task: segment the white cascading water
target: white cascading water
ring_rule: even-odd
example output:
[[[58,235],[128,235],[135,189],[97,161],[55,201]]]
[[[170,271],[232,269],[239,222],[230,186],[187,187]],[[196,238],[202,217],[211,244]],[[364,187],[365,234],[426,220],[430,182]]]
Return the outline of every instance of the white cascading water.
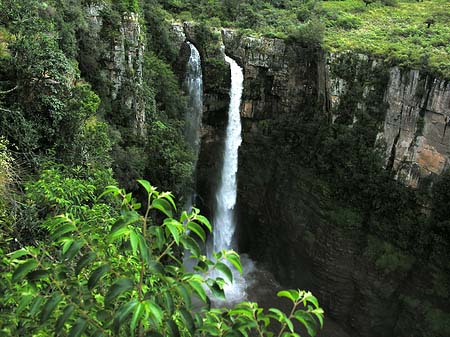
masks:
[[[216,204],[215,215],[213,223],[213,238],[212,251],[217,252],[234,248],[233,238],[236,224],[235,225],[234,208],[236,203],[237,191],[238,149],[241,144],[241,132],[240,109],[244,78],[242,69],[234,60],[225,55],[226,62],[230,65],[231,73],[230,103],[228,113],[228,124],[226,130],[224,154],[219,186],[216,195]],[[245,280],[236,272],[234,275],[234,280],[233,284],[225,286],[225,293],[227,302],[233,302],[242,300],[246,297],[245,286]],[[218,273],[214,276],[224,276]]]
[[[187,69],[185,83],[184,83],[186,91],[188,95],[188,103],[185,118],[185,137],[187,141],[191,146],[194,151],[194,161],[193,166],[195,171],[196,164],[198,157],[200,146],[200,133],[202,121],[203,107],[203,78],[202,73],[201,60],[199,52],[193,44],[189,42],[187,42],[190,48],[190,56],[187,65]],[[186,210],[190,210],[193,204],[196,195],[193,192],[188,198],[185,208]]]

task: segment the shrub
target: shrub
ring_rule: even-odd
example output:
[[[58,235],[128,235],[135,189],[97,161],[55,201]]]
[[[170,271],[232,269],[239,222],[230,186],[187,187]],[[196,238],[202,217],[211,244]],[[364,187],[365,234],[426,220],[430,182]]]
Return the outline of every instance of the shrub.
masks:
[[[224,300],[223,284],[234,281],[230,265],[242,272],[239,256],[235,251],[222,251],[214,254],[209,258],[202,254],[199,242],[204,242],[211,226],[206,218],[200,215],[196,208],[191,213],[181,212],[181,216],[175,217],[175,204],[171,193],[158,191],[146,181],[140,180],[140,184],[147,193],[147,199],[144,206],[136,202],[130,193],[110,185],[100,197],[111,196],[118,198],[121,206],[118,214],[107,204],[80,205],[92,216],[79,217],[71,212],[47,219],[43,224],[50,234],[48,242],[32,247],[24,247],[3,257],[1,262],[5,272],[0,275],[1,304],[0,319],[4,323],[1,332],[7,335],[49,336],[53,333],[76,336],[246,336],[253,331],[260,336],[272,335],[268,330],[272,321],[280,325],[279,336],[298,336],[294,331],[293,320],[302,323],[311,335],[315,335],[318,324],[322,324],[323,312],[312,293],[297,290],[281,291],[278,296],[288,298],[292,303],[292,310],[289,316],[277,309],[271,308],[267,314],[256,303],[244,302],[231,309],[211,309],[209,296]],[[180,250],[189,251],[191,259],[197,261],[196,273],[185,272],[180,257]],[[166,218],[160,223],[155,222],[151,215],[156,210]],[[223,277],[210,277],[213,270],[219,271]],[[198,298],[200,302],[193,307],[192,297]]]

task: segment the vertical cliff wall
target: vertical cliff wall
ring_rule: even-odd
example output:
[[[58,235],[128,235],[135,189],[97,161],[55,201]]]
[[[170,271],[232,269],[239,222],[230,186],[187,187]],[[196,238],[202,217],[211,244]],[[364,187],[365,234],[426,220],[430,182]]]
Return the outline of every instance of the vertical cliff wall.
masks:
[[[98,61],[101,66],[99,77],[107,83],[108,90],[102,98],[110,104],[115,113],[124,115],[124,123],[132,126],[136,134],[141,136],[145,135],[145,100],[143,96],[143,71],[145,44],[144,38],[138,14],[132,12],[123,14],[119,22],[111,22],[105,21],[102,13],[112,10],[102,5],[89,5],[86,9],[89,35],[89,40],[98,42],[106,45],[106,52],[98,56]],[[90,46],[93,50],[97,47]]]
[[[368,227],[367,213],[356,212],[349,206],[335,204],[339,199],[317,172],[327,168],[315,167],[304,161],[318,153],[320,139],[314,132],[321,132],[320,124],[337,125],[333,139],[339,141],[339,130],[359,128],[363,122],[366,134],[360,142],[367,142],[385,170],[409,187],[418,187],[442,173],[448,167],[450,143],[447,129],[450,110],[447,82],[417,71],[399,69],[367,56],[353,53],[328,55],[319,49],[283,40],[243,36],[232,30],[224,30],[212,48],[202,28],[186,25],[181,29],[201,52],[203,58],[212,65],[220,64],[219,44],[223,41],[227,53],[243,65],[245,78],[241,116],[243,128],[243,141],[239,151],[238,192],[239,241],[241,251],[247,252],[257,261],[266,265],[285,286],[310,289],[318,296],[328,315],[344,326],[350,336],[384,337],[441,336],[449,308],[444,295],[448,289],[443,272],[372,233]],[[212,198],[215,188],[216,176],[226,114],[228,82],[223,76],[225,69],[204,67],[207,82],[202,150],[199,161],[199,192],[206,198]],[[346,157],[352,149],[343,149],[344,153],[328,153],[329,156]],[[392,232],[401,232],[401,228],[392,228]],[[357,176],[348,179],[361,179]]]

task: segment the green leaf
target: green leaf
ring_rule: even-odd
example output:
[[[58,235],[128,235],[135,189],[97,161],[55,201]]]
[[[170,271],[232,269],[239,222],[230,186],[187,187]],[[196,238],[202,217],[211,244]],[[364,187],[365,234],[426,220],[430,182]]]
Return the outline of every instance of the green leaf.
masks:
[[[12,260],[17,259],[26,255],[29,255],[29,251],[25,248],[23,248],[8,254],[9,258]]]
[[[184,248],[184,249],[189,250],[194,257],[197,257],[201,255],[201,249],[197,242],[192,238],[190,237],[182,237],[180,240]]]
[[[127,291],[133,289],[134,285],[133,281],[129,279],[121,279],[116,281],[111,285],[111,286],[105,297],[105,304],[108,305],[119,296],[123,293]]]
[[[35,269],[38,265],[37,260],[36,262],[33,258],[28,260],[18,266],[14,272],[12,278],[12,283],[16,283],[22,279],[29,273]]]
[[[299,310],[294,313],[293,317],[296,319],[305,326],[309,335],[314,337],[316,335],[317,331],[316,321],[314,319],[311,315],[311,314],[302,310]]]
[[[64,308],[63,312],[58,319],[55,325],[55,331],[59,331],[58,332],[63,328],[65,323],[70,316],[74,310],[75,307],[73,305],[69,304]]]
[[[184,284],[181,284],[177,285],[176,289],[179,294],[183,299],[183,300],[186,305],[186,306],[190,307],[191,303],[191,297],[189,293],[189,291]]]
[[[32,303],[30,309],[30,316],[33,317],[35,316],[40,309],[41,306],[44,301],[45,298],[43,297],[38,296],[37,298],[36,296]]]
[[[175,306],[174,303],[173,298],[170,292],[166,291],[164,291],[163,294],[163,301],[164,301],[163,305],[164,305],[167,312],[170,316],[173,314]]]
[[[188,280],[189,285],[191,286],[193,290],[197,293],[201,300],[206,303],[207,302],[207,298],[206,293],[201,283],[197,281],[193,280]]]
[[[131,230],[130,233],[130,241],[132,249],[133,255],[136,255],[137,253],[138,248],[139,240],[138,234],[133,230]]]
[[[15,311],[15,314],[18,315],[26,308],[35,297],[33,294],[28,294],[26,295],[22,295],[21,299],[17,308]]]
[[[75,324],[71,329],[69,333],[68,337],[80,337],[86,328],[87,327],[87,323],[84,319],[80,318],[78,318]]]
[[[296,302],[299,298],[299,293],[298,291],[290,290],[282,290],[284,291],[279,291],[277,294],[278,297],[285,297],[289,299],[293,302]]]
[[[167,323],[168,330],[169,336],[170,337],[179,337],[180,335],[180,333],[177,324],[171,319],[169,319]]]
[[[147,244],[147,243],[142,235],[138,234],[138,242],[139,250],[141,254],[141,256],[145,263],[148,265],[150,262],[151,255],[150,250]]]
[[[242,269],[241,260],[240,262],[240,257],[236,252],[232,251],[228,251],[227,253],[226,251],[225,257],[239,272],[242,275],[243,270]]]
[[[195,331],[195,328],[194,321],[191,315],[186,309],[182,307],[182,308],[178,309],[181,314],[182,319],[184,323],[184,324],[190,333],[193,335]]]
[[[219,285],[216,281],[213,281],[208,283],[208,285],[214,296],[218,299],[223,301],[226,299],[225,296],[224,291]]]
[[[130,328],[132,336],[134,336],[137,325],[140,319],[144,312],[144,305],[140,302],[139,301],[135,307],[132,318],[130,324]]]
[[[164,225],[166,225],[175,241],[177,244],[178,246],[179,244],[179,233],[182,229],[182,225],[177,221],[173,219],[169,218],[164,220]]]
[[[126,304],[121,306],[116,313],[114,317],[113,328],[117,335],[119,333],[120,327],[122,323],[125,319],[134,309],[139,302],[135,299],[132,300]]]
[[[40,317],[40,322],[41,324],[46,322],[54,310],[61,300],[62,298],[60,294],[59,293],[55,293],[50,299],[48,299],[44,306],[43,306]]]
[[[152,203],[152,207],[159,210],[163,213],[168,217],[170,218],[173,216],[171,206],[169,202],[167,200],[163,199],[154,199]]]
[[[88,281],[88,288],[91,290],[96,286],[99,281],[110,269],[110,268],[109,264],[104,264],[96,269],[92,272],[90,277]]]
[[[40,269],[31,272],[27,275],[27,279],[30,281],[37,281],[47,277],[51,272],[50,270],[44,270]]]
[[[203,216],[198,214],[197,216],[196,214],[195,220],[199,221],[201,223],[207,227],[210,233],[212,231],[212,227],[209,221],[206,217]]]
[[[314,296],[313,296],[311,292],[307,292],[304,297],[304,301],[306,301],[313,304],[315,308],[319,308],[319,306],[317,298]]]
[[[59,227],[52,233],[50,238],[54,241],[55,241],[64,235],[68,233],[70,233],[75,231],[78,229],[71,223],[67,223],[60,227]]]
[[[161,250],[163,250],[162,249],[166,243],[166,241],[163,229],[159,226],[153,226],[150,228],[152,228],[155,234],[157,241],[156,241],[158,249]]]
[[[158,324],[161,324],[163,319],[163,312],[159,306],[151,300],[146,300],[145,303],[148,308],[150,311],[151,315]]]
[[[193,232],[194,232],[204,243],[206,239],[206,235],[203,229],[200,225],[192,221],[187,224],[187,228]]]
[[[147,180],[137,180],[137,181],[140,185],[144,187],[144,188],[147,192],[147,193],[151,195],[156,189],[156,188],[151,185]]]
[[[223,263],[222,262],[218,262],[215,264],[215,268],[224,274],[231,284],[233,281],[233,276],[231,271],[230,268]]]
[[[73,243],[70,247],[64,255],[63,253],[63,258],[68,261],[72,260],[75,255],[77,255],[81,248],[85,245],[85,241],[80,239],[74,242]]]
[[[108,194],[112,194],[114,196],[120,195],[121,191],[118,187],[114,186],[107,186],[105,189],[105,191],[99,195],[98,200],[102,198],[104,196]]]
[[[95,260],[97,256],[95,252],[88,252],[80,258],[75,268],[75,275],[77,275],[78,276],[83,269],[90,264]]]

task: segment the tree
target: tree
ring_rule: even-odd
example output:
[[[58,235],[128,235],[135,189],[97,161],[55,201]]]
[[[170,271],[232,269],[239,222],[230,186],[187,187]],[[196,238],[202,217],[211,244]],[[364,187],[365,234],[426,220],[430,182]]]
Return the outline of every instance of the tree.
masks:
[[[231,309],[211,309],[209,296],[224,299],[223,284],[234,281],[230,266],[242,272],[239,256],[235,251],[221,251],[208,258],[203,254],[198,242],[204,242],[212,225],[195,209],[190,213],[183,211],[179,217],[175,217],[176,207],[171,193],[158,191],[146,181],[140,179],[139,183],[147,193],[146,204],[142,206],[134,200],[131,194],[110,185],[100,197],[108,200],[102,203],[88,195],[81,204],[69,202],[67,213],[47,219],[43,224],[49,235],[49,241],[36,246],[23,247],[3,257],[2,262],[5,272],[0,277],[1,302],[0,319],[4,323],[0,335],[22,335],[47,336],[55,332],[61,336],[247,336],[251,330],[262,336],[272,336],[269,330],[271,322],[275,321],[281,325],[279,336],[299,336],[294,331],[293,320],[300,321],[313,336],[323,319],[323,312],[312,293],[296,290],[282,291],[277,294],[292,301],[292,310],[289,316],[277,309],[270,309],[266,312],[255,303],[244,302]],[[187,250],[197,263],[195,274],[184,270],[181,260],[181,250]],[[224,277],[210,277],[211,270],[219,270]],[[192,299],[194,295],[202,303],[193,310]],[[54,200],[62,205],[67,204],[60,198]],[[160,224],[154,219],[164,218]]]

